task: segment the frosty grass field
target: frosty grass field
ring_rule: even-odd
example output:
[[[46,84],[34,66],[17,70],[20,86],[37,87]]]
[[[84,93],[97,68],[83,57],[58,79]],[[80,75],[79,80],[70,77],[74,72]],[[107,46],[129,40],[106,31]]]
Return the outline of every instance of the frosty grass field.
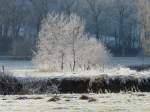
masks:
[[[88,102],[88,100],[83,100],[79,99],[81,96],[81,94],[57,94],[60,99],[60,100],[56,102],[49,102],[47,101],[55,95],[50,94],[44,95],[38,95],[16,96],[0,96],[0,112],[150,112],[150,93],[135,93],[129,92],[127,93],[121,93],[113,94],[115,93],[99,94],[90,94],[86,95],[93,98],[97,100],[93,102]],[[150,72],[150,71],[145,71],[139,72],[132,70],[122,66],[131,65],[136,65],[141,64],[143,63],[142,59],[138,58],[113,58],[112,65],[117,67],[110,68],[106,68],[100,72],[96,71],[91,71],[86,73],[86,72],[78,74],[78,73],[73,74],[69,73],[40,73],[35,69],[36,67],[29,61],[24,61],[6,60],[0,61],[0,66],[5,66],[5,70],[11,71],[15,76],[20,77],[49,77],[47,76],[54,77],[61,77],[66,76],[64,77],[77,76],[90,76],[102,74],[106,74],[114,76],[115,75],[127,75],[148,76]],[[146,64],[150,64],[150,58],[146,58],[144,62]],[[16,99],[20,97],[25,97],[28,99]]]
[[[141,58],[137,57],[125,57],[127,58],[121,57],[123,58],[118,57],[114,57],[110,60],[112,60],[110,63],[108,69],[105,65],[104,68],[103,70],[103,68],[100,70],[93,70],[86,72],[79,72],[81,71],[74,73],[69,73],[71,72],[63,73],[45,73],[39,72],[36,68],[32,63],[31,61],[27,61],[13,60],[0,60],[0,68],[1,70],[3,65],[5,67],[5,71],[9,71],[13,73],[13,75],[17,76],[18,77],[52,77],[63,77],[69,76],[67,77],[74,76],[80,76],[78,77],[86,76],[90,76],[92,77],[94,75],[106,74],[111,76],[118,75],[141,75],[148,76],[150,71],[146,71],[138,72],[125,67],[126,66],[135,65],[139,65],[143,64],[143,60]],[[150,64],[150,58],[148,57],[144,59],[144,64]]]
[[[48,101],[53,95],[41,95],[39,96],[35,95],[31,96],[27,96],[25,97],[32,98],[40,97],[43,99],[33,99],[17,100],[18,97],[21,97],[19,96],[0,96],[0,112],[150,112],[150,106],[149,108],[150,102],[150,94],[148,93],[121,93],[117,94],[92,94],[87,96],[93,97],[98,100],[94,102],[89,102],[86,100],[81,100],[78,98],[82,95],[78,94],[66,94],[58,95],[60,98],[60,100],[56,102],[48,102]]]

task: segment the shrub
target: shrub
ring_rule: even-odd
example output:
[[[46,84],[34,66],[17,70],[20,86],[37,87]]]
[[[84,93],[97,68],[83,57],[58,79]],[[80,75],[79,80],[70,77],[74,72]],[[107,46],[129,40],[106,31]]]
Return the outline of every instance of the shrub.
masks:
[[[6,95],[7,93],[7,95],[12,94],[18,94],[22,89],[22,85],[17,78],[14,77],[9,73],[0,72],[0,94]]]

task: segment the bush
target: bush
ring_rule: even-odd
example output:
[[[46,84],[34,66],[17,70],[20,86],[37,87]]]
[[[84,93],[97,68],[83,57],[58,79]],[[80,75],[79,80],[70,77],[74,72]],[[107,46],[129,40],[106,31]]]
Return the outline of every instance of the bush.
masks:
[[[4,95],[8,94],[6,95],[13,94],[19,94],[19,93],[22,89],[22,85],[17,78],[13,77],[10,73],[6,73],[0,72],[0,94]]]

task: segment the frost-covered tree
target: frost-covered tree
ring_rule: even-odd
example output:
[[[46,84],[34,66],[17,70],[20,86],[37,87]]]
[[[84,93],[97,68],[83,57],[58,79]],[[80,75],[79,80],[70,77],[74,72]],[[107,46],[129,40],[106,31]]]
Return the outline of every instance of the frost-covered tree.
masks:
[[[81,18],[75,15],[70,15],[69,17],[69,21],[67,25],[66,24],[67,38],[67,48],[69,52],[68,52],[67,56],[67,60],[69,63],[72,70],[74,71],[77,65],[78,60],[78,56],[79,57],[77,53],[78,53],[79,49],[81,49],[84,44],[83,42],[84,42],[86,38],[85,39],[85,34],[84,34],[85,32],[84,23],[81,19]],[[80,51],[79,53],[81,53]]]
[[[39,39],[37,47],[38,49],[36,53],[35,51],[35,57],[33,58],[33,62],[37,64],[42,70],[53,70],[57,71],[62,70],[70,70],[74,71],[74,70],[86,68],[87,69],[103,64],[106,62],[106,58],[108,58],[108,54],[103,45],[90,37],[85,31],[84,22],[81,18],[74,14],[69,15],[69,16],[63,14],[59,14],[51,13],[53,14],[49,14],[47,18],[43,20],[43,22],[40,33],[39,34]]]
[[[80,50],[79,48],[79,53],[81,52],[83,53],[79,54],[78,60],[79,60],[78,62],[81,68],[84,69],[89,69],[94,67],[94,68],[102,66],[108,62],[109,61],[109,57],[110,55],[107,51],[105,47],[98,41],[93,37],[88,38],[90,39],[85,40],[83,46],[82,46]]]
[[[43,22],[40,33],[39,34],[39,38],[37,47],[38,51],[36,54],[35,58],[33,59],[36,64],[41,68],[39,69],[54,69],[58,68],[59,65],[58,65],[60,57],[60,53],[64,54],[62,50],[63,48],[60,42],[61,38],[61,34],[65,34],[65,32],[62,33],[63,27],[62,25],[65,24],[65,20],[64,22],[65,17],[62,15],[49,14],[47,19],[43,20]],[[63,40],[62,41],[63,43]]]

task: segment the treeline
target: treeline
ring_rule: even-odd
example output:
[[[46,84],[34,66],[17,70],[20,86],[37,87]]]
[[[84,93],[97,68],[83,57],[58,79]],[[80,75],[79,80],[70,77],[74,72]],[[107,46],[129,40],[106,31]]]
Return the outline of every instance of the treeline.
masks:
[[[32,56],[32,52],[35,48],[36,42],[43,18],[45,18],[49,12],[64,13],[70,15],[71,13],[75,13],[85,19],[86,25],[86,31],[92,34],[94,34],[97,40],[101,40],[114,54],[119,55],[125,56],[130,54],[137,54],[141,51],[142,53],[143,49],[147,51],[148,41],[144,41],[149,37],[149,27],[148,23],[149,19],[149,0],[0,0],[0,52],[3,54],[7,54],[17,56]]]
[[[19,56],[31,56],[32,53],[31,48],[32,50],[35,44],[35,40],[38,35],[38,33],[40,29],[40,23],[42,20],[45,15],[46,17],[46,15],[48,11],[48,6],[46,7],[48,1],[44,0],[40,1],[42,0],[0,0],[0,52],[4,54],[9,54]]]

